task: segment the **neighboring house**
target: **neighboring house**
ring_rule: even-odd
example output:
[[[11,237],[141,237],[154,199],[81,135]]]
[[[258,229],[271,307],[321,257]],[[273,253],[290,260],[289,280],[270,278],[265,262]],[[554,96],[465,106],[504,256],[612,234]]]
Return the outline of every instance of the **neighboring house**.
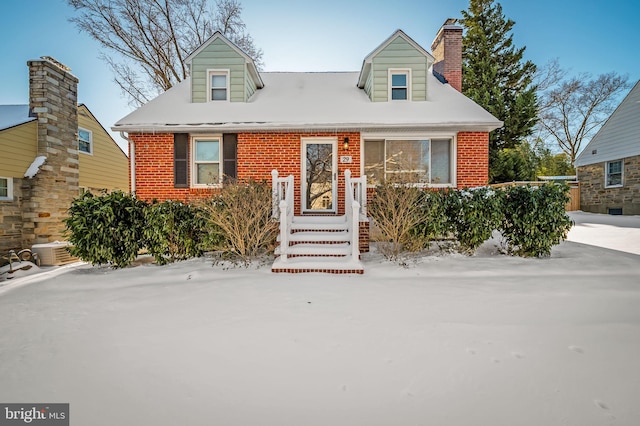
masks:
[[[332,220],[344,224],[352,206],[345,171],[350,170],[354,186],[361,186],[359,194],[366,192],[361,177],[366,175],[369,188],[389,176],[415,176],[416,184],[426,187],[470,187],[488,184],[488,133],[501,126],[501,122],[461,93],[461,51],[462,29],[448,21],[439,31],[432,46],[435,57],[399,29],[364,58],[360,72],[259,72],[251,58],[218,31],[186,59],[191,75],[185,80],[116,123],[112,129],[129,133],[131,165],[131,188],[140,198],[188,200],[212,194],[225,184],[225,178],[265,180],[274,183],[274,191],[284,198],[278,190],[279,177],[292,175],[294,184],[289,202],[295,216],[287,229],[303,230],[296,223],[317,222],[305,228],[327,228]],[[287,267],[273,266],[276,271],[334,270],[335,266],[291,259],[287,245],[279,251]],[[361,214],[360,227],[348,225],[345,232],[365,250],[368,246],[368,222]],[[357,271],[357,249],[345,258],[355,267],[344,266],[342,270]],[[363,214],[366,195],[359,198]]]
[[[581,209],[587,212],[632,215],[640,215],[640,80],[621,103],[576,159],[575,164],[580,185]]]
[[[73,199],[84,190],[99,191],[105,189],[109,191],[117,189],[128,191],[128,158],[84,104],[77,105],[77,78],[71,74],[68,68],[51,58],[28,61],[30,82],[29,105],[0,105],[0,226],[0,253],[10,249],[27,248],[36,243],[46,243],[64,239],[64,219]]]

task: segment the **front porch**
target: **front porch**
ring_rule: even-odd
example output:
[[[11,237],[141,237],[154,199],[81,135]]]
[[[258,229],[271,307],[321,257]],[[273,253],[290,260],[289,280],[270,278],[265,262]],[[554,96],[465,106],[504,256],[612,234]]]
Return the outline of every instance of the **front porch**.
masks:
[[[294,196],[295,188],[294,176],[280,177],[277,170],[272,170],[273,210],[273,217],[279,221],[280,227],[278,239],[279,245],[275,252],[277,257],[272,266],[272,272],[286,272],[291,273],[314,272],[341,274],[362,274],[365,268],[360,260],[361,251],[368,251],[368,219],[366,213],[366,176],[351,178],[351,171],[347,169],[344,173],[344,215],[310,214],[295,215],[296,208]],[[362,247],[361,242],[366,243]]]

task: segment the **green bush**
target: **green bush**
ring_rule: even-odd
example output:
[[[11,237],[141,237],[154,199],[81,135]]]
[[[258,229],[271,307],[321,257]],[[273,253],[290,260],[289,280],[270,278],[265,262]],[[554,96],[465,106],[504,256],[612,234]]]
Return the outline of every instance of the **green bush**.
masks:
[[[430,242],[442,238],[448,233],[446,213],[446,205],[447,193],[443,191],[439,191],[423,190],[419,195],[417,204],[422,210],[423,221],[417,224],[411,229],[409,241],[410,247],[408,248],[416,251],[424,248],[428,246]]]
[[[67,237],[72,246],[70,250],[71,254],[95,265],[107,264],[116,267],[124,267],[130,265],[136,257],[143,245],[144,211],[146,203],[120,191],[95,196],[88,192],[74,200],[69,210],[69,217],[65,220]]]
[[[193,205],[175,201],[164,201],[162,202],[155,202],[145,208],[146,225],[143,232],[145,245],[149,252],[160,265],[180,260],[201,256],[205,247],[207,235],[206,222],[201,211]]]
[[[504,217],[502,221],[501,232],[506,241],[509,252],[526,257],[535,256],[535,257],[550,256],[552,246],[558,244],[565,239],[572,225],[572,220],[565,214],[565,206],[569,199],[567,185],[547,184],[539,187],[525,186],[515,186],[504,190]]]
[[[446,215],[448,228],[460,245],[462,251],[471,255],[480,245],[491,237],[493,231],[499,228],[503,217],[501,197],[500,193],[488,187],[478,187],[478,188],[450,191],[447,194],[445,203],[446,207]]]

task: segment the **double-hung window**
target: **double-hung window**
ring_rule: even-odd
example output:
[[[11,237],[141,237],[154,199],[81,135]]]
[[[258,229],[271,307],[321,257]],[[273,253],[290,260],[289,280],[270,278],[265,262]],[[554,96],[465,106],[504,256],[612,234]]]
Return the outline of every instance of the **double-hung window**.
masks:
[[[86,129],[78,128],[78,148],[79,152],[82,152],[88,154],[93,154],[92,132]]]
[[[411,73],[409,69],[390,69],[388,78],[389,80],[389,100],[411,100]]]
[[[217,185],[221,184],[222,172],[220,159],[221,155],[221,137],[201,137],[192,137],[192,187],[207,187],[213,185]]]
[[[8,201],[13,200],[13,178],[0,177],[0,200]]]
[[[606,181],[605,187],[619,187],[623,186],[623,160],[617,160],[615,161],[611,161],[606,163],[606,175],[605,177]]]
[[[397,140],[393,139],[365,140],[364,149],[364,169],[368,182],[374,185],[385,179],[390,179],[406,183],[414,183],[437,187],[454,185],[453,172],[453,138],[425,138],[423,139],[413,139]]]
[[[207,83],[209,96],[209,101],[229,101],[229,70],[208,70],[208,79]]]

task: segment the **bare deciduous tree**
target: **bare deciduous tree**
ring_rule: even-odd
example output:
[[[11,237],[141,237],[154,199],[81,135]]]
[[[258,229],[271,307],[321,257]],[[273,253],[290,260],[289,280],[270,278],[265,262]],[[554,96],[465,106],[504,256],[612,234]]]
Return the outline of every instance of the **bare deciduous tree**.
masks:
[[[241,17],[242,5],[236,0],[218,0],[212,9],[209,0],[66,0],[78,13],[69,20],[97,41],[105,50],[100,55],[114,71],[114,79],[133,105],[139,106],[188,77],[188,72],[184,59],[218,29],[253,58],[258,66],[262,66],[262,51],[256,47]]]
[[[591,74],[584,73],[571,77],[567,77],[567,72],[560,68],[558,61],[554,60],[547,64],[538,76],[539,98],[539,124],[543,135],[558,143],[559,148],[568,156],[572,165],[580,151],[584,141],[592,137],[617,106],[619,95],[629,87],[627,76],[621,76],[614,72],[602,74],[594,78]]]

